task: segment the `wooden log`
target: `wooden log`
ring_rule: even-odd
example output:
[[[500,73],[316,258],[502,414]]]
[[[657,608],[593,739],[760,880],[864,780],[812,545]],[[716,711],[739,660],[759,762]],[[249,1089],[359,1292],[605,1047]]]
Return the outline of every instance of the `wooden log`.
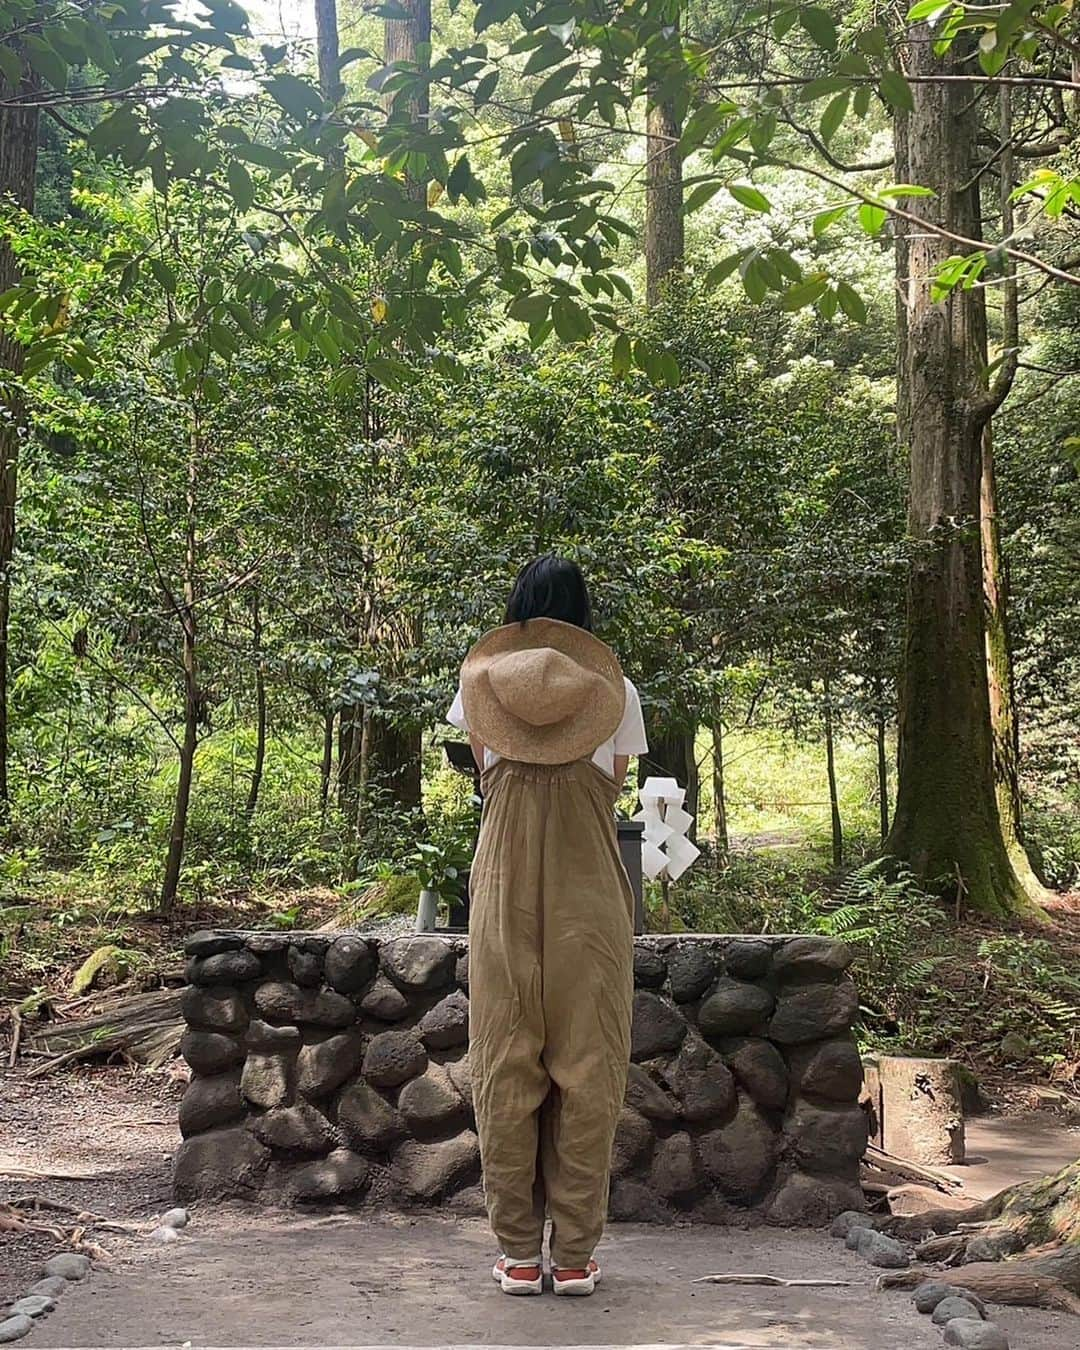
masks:
[[[951,1166],[963,1163],[965,1155],[964,1126],[960,1079],[956,1062],[945,1059],[881,1056],[878,1066],[880,1076],[882,1135],[885,1151],[923,1164]]]
[[[133,1061],[154,1068],[159,1067],[177,1052],[184,1027],[180,1006],[182,990],[162,989],[109,1001],[99,1000],[100,1011],[93,1016],[48,1024],[34,1031],[28,1042],[35,1049],[53,1056],[29,1072],[28,1077],[38,1077],[75,1060],[104,1057],[119,1053]]]
[[[882,1128],[881,1084],[879,1061],[878,1056],[864,1056],[863,1061],[864,1082],[860,1101],[867,1110],[870,1129],[869,1134],[869,1142],[880,1148],[884,1147]]]

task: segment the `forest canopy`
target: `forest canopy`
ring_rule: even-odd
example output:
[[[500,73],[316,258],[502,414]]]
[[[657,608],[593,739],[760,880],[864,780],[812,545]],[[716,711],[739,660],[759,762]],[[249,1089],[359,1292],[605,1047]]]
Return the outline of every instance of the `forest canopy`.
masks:
[[[683,781],[712,865],[778,840],[829,871],[880,858],[933,895],[987,917],[1039,917],[1052,889],[1072,889],[1080,871],[1078,506],[1080,450],[1080,187],[1077,163],[1080,28],[1069,4],[759,5],[662,1],[302,0],[291,18],[269,4],[3,0],[0,51],[0,769],[5,887],[73,873],[142,912],[242,890],[352,889],[437,865],[451,882],[465,862],[473,824],[469,781],[444,767],[441,726],[464,651],[493,622],[519,565],[548,550],[574,557],[590,576],[601,626],[643,694],[653,747],[648,765]],[[710,922],[689,887],[683,921]]]

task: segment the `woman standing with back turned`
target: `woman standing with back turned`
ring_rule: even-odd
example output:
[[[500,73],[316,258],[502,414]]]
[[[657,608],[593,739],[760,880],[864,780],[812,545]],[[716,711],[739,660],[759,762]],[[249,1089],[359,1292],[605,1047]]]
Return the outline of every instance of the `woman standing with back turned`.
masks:
[[[468,653],[449,721],[467,732],[483,772],[484,814],[470,882],[470,1059],[489,1219],[503,1252],[492,1273],[506,1294],[539,1294],[543,1287],[542,1251],[546,1216],[551,1218],[551,1269],[555,1294],[591,1295],[601,1275],[594,1254],[606,1217],[612,1144],[627,1079],[632,1001],[633,899],[618,851],[614,809],[630,757],[647,750],[639,698],[611,649],[593,636],[589,593],[578,565],[548,555],[522,569],[508,603],[504,626],[487,633]]]

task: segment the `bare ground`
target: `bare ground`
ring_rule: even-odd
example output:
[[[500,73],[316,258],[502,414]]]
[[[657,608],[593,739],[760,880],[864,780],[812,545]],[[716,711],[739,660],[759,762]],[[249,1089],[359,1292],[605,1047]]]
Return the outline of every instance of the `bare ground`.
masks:
[[[0,1171],[88,1174],[76,1179],[37,1177],[0,1181],[0,1200],[31,1193],[138,1225],[135,1234],[94,1234],[112,1258],[89,1281],[68,1291],[56,1312],[34,1330],[26,1346],[195,1346],[733,1345],[791,1350],[930,1350],[941,1345],[940,1333],[915,1314],[906,1294],[876,1294],[873,1271],[833,1240],[814,1233],[614,1226],[605,1242],[606,1281],[597,1297],[586,1301],[507,1300],[489,1280],[492,1243],[483,1223],[436,1215],[372,1219],[349,1213],[319,1217],[222,1207],[199,1209],[181,1240],[163,1249],[146,1240],[156,1216],[169,1206],[169,1161],[178,1141],[174,1123],[180,1088],[174,1077],[100,1067],[34,1081],[15,1074],[0,1080]],[[1032,1310],[1000,1309],[993,1314],[1022,1350],[1076,1350],[1078,1320]],[[26,1290],[47,1257],[62,1247],[52,1239],[0,1233],[0,1305]],[[830,1278],[852,1281],[839,1289],[738,1288],[693,1284],[694,1277],[717,1272],[764,1272],[787,1278]],[[999,1136],[993,1161],[1007,1167]],[[1071,1148],[1075,1137],[1063,1134],[1056,1147]]]

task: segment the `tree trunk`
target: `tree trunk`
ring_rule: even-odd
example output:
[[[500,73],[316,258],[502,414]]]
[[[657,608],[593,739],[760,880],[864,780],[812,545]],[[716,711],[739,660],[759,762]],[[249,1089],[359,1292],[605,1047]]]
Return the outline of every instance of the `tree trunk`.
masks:
[[[324,716],[323,747],[320,774],[320,814],[324,819],[327,811],[329,794],[333,765],[335,722],[335,714],[333,710],[329,710]]]
[[[726,859],[730,851],[724,777],[723,725],[719,718],[713,723],[712,734],[713,760],[713,792],[715,824],[714,829],[714,848],[718,866]]]
[[[9,757],[8,694],[11,573],[16,534],[17,473],[19,445],[25,433],[24,409],[17,392],[10,392],[0,403],[0,819],[6,814],[9,797],[8,769]],[[36,107],[0,107],[0,198],[9,199],[28,212],[33,210],[38,147],[39,112]],[[10,382],[22,373],[24,349],[6,330],[0,331],[0,378],[10,391]],[[18,283],[20,273],[14,253],[6,242],[0,240],[0,294]],[[21,93],[31,93],[36,84],[30,75],[21,83]],[[5,79],[0,75],[0,90],[6,98],[13,92]]]
[[[399,0],[398,7],[405,11],[408,17],[403,19],[385,19],[384,24],[384,61],[387,67],[397,62],[426,69],[430,64],[430,51],[432,31],[431,0]],[[386,100],[387,111],[393,121],[402,120],[414,127],[418,124],[426,132],[430,103],[427,87],[416,97],[406,97],[403,93],[389,95]],[[408,178],[410,195],[420,202],[426,199],[426,175],[414,175],[409,171]]]
[[[340,55],[337,10],[337,0],[315,0],[315,10],[317,45],[317,63],[320,92],[327,102],[337,103],[344,91],[339,68]]]
[[[889,831],[889,799],[887,753],[887,727],[883,681],[879,675],[875,680],[875,736],[877,756],[877,778],[878,786],[881,839],[884,843]]]
[[[175,905],[182,867],[201,708],[201,697],[198,681],[196,594],[197,540],[196,525],[198,467],[201,447],[197,417],[193,416],[187,478],[183,604],[181,608],[184,730],[179,756],[179,772],[161,898],[161,909],[167,912]]]
[[[358,788],[359,768],[360,764],[362,709],[355,707],[343,707],[340,712],[338,736],[338,807],[347,817],[352,818],[354,814],[353,806]]]
[[[828,785],[830,808],[832,859],[833,867],[840,868],[843,860],[843,838],[835,764],[835,751],[833,717],[830,680],[826,677],[824,684],[824,723]]]
[[[320,92],[326,103],[333,105],[339,103],[345,91],[340,75],[340,55],[336,0],[315,0],[317,63]],[[341,169],[344,164],[344,145],[334,145],[326,151],[327,164],[332,168]]]
[[[978,309],[983,292],[956,288],[942,302],[931,299],[931,279],[954,247],[934,233],[912,231],[907,237],[908,276],[902,279],[907,327],[900,370],[902,426],[910,451],[909,533],[916,545],[909,578],[904,667],[900,690],[898,791],[892,827],[885,848],[924,878],[963,888],[969,904],[980,913],[1000,915],[1032,909],[1008,855],[998,813],[985,648],[982,565],[979,529],[982,431],[991,411],[983,384]],[[971,167],[976,161],[976,120],[970,88],[960,82],[913,84],[914,111],[907,116],[907,165],[897,164],[898,179],[932,188],[935,197],[913,199],[912,212],[933,214],[946,229],[974,238],[980,229],[976,185],[972,186]],[[929,76],[966,69],[967,51],[957,42],[945,57],[935,55],[930,28],[920,23],[909,30],[910,72]]]
[[[262,623],[257,592],[253,602],[253,646],[256,664],[255,675],[256,710],[256,742],[254,763],[245,810],[249,819],[255,815],[264,771],[267,731],[267,708],[264,660],[262,646]]]
[[[682,270],[685,252],[683,204],[682,159],[678,149],[681,127],[671,104],[665,102],[649,108],[647,119],[646,228],[645,232],[647,303],[651,308],[660,300],[665,279],[672,273]]]

